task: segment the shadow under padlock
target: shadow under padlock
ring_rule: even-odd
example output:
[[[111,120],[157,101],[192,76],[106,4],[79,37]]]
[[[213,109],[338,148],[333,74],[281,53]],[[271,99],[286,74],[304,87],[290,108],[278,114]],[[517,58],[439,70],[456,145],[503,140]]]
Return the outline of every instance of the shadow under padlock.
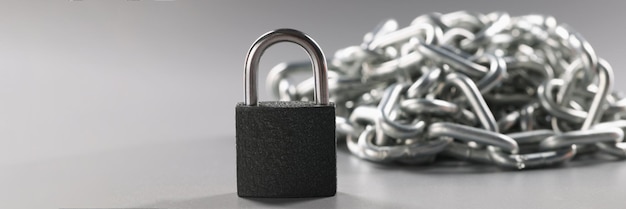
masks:
[[[327,78],[327,66],[324,54],[316,42],[307,35],[299,31],[291,29],[279,29],[265,34],[255,41],[246,57],[244,89],[245,101],[236,105],[237,194],[241,197],[271,197],[275,198],[292,197],[317,197],[334,196],[336,192],[336,154],[335,131],[335,105],[329,102]],[[312,62],[315,80],[315,101],[277,101],[257,102],[257,71],[260,58],[266,49],[279,42],[291,42],[299,45],[304,48],[309,55]]]

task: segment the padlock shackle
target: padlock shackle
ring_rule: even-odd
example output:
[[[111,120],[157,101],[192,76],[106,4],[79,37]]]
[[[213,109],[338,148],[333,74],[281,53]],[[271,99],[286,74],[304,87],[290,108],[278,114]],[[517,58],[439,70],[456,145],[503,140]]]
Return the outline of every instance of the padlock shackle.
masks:
[[[278,30],[271,31],[263,35],[254,42],[247,55],[244,67],[244,105],[253,106],[257,105],[257,79],[257,74],[260,59],[266,49],[275,44],[281,42],[289,42],[297,44],[303,48],[308,54],[313,67],[315,86],[314,100],[317,105],[328,105],[329,103],[327,69],[327,65],[325,57],[319,45],[309,36],[297,30],[291,29],[276,29]]]

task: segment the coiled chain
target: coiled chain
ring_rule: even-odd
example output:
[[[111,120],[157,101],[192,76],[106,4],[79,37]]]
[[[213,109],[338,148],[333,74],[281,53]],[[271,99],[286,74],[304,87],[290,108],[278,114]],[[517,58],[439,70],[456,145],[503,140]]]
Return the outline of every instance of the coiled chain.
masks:
[[[445,14],[434,13],[416,17],[408,27],[400,28],[395,20],[387,20],[365,35],[363,44],[338,50],[329,62],[329,88],[331,99],[337,106],[336,130],[339,143],[346,142],[349,150],[358,157],[377,162],[427,163],[442,155],[474,162],[489,163],[504,167],[518,169],[553,165],[567,161],[578,155],[604,153],[626,159],[626,142],[622,142],[626,125],[626,99],[612,90],[613,74],[609,63],[598,57],[589,43],[578,33],[550,16],[532,15],[514,17],[502,12],[483,14],[461,11]],[[295,73],[311,71],[310,62],[282,63],[274,67],[267,78],[268,89],[281,100],[311,100],[313,96],[313,78],[297,84],[289,81]]]

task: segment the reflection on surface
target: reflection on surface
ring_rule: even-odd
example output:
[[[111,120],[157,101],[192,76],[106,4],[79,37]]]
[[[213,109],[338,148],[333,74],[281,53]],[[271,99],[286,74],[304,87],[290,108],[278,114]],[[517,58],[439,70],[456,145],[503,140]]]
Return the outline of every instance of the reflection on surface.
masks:
[[[573,202],[569,206],[585,207],[574,203],[589,202],[605,202],[610,205],[624,200],[613,197],[617,194],[626,193],[625,163],[608,161],[594,162],[594,156],[554,168],[519,171],[500,170],[491,165],[470,164],[454,161],[439,161],[430,165],[378,164],[359,159],[340,147],[337,153],[338,192],[336,197],[297,199],[251,199],[239,198],[236,194],[235,151],[234,136],[225,136],[217,138],[171,143],[158,143],[76,157],[52,159],[43,162],[0,168],[0,184],[6,192],[0,195],[0,208],[23,208],[25,197],[38,199],[27,204],[33,208],[129,208],[141,206],[152,208],[322,208],[467,208],[469,203],[474,208],[498,206],[484,201],[485,197],[507,194],[510,204],[531,204],[527,208],[537,208],[553,202],[557,199],[575,197],[579,202]],[[536,196],[532,203],[528,203],[524,197],[530,193]],[[450,201],[451,197],[464,199],[464,201]]]
[[[387,201],[377,201],[370,198],[357,196],[345,193],[339,192],[334,197],[316,198],[239,198],[236,193],[230,193],[211,196],[180,201],[163,201],[148,205],[143,207],[170,208],[184,208],[188,209],[213,208],[399,208],[403,206]]]

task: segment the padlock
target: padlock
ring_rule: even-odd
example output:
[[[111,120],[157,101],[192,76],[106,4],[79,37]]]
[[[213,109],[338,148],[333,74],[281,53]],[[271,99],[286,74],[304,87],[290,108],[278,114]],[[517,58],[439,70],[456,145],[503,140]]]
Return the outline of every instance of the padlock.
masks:
[[[247,54],[244,73],[244,102],[236,104],[236,134],[237,192],[240,197],[269,197],[273,198],[296,197],[317,197],[334,196],[336,192],[336,149],[335,126],[335,104],[328,102],[327,65],[323,52],[315,41],[307,35],[299,31],[291,29],[279,29],[265,34],[255,41]],[[314,102],[308,101],[277,101],[257,102],[257,70],[260,58],[267,48],[279,42],[290,42],[300,45],[308,54],[312,62],[315,80],[315,89]]]

